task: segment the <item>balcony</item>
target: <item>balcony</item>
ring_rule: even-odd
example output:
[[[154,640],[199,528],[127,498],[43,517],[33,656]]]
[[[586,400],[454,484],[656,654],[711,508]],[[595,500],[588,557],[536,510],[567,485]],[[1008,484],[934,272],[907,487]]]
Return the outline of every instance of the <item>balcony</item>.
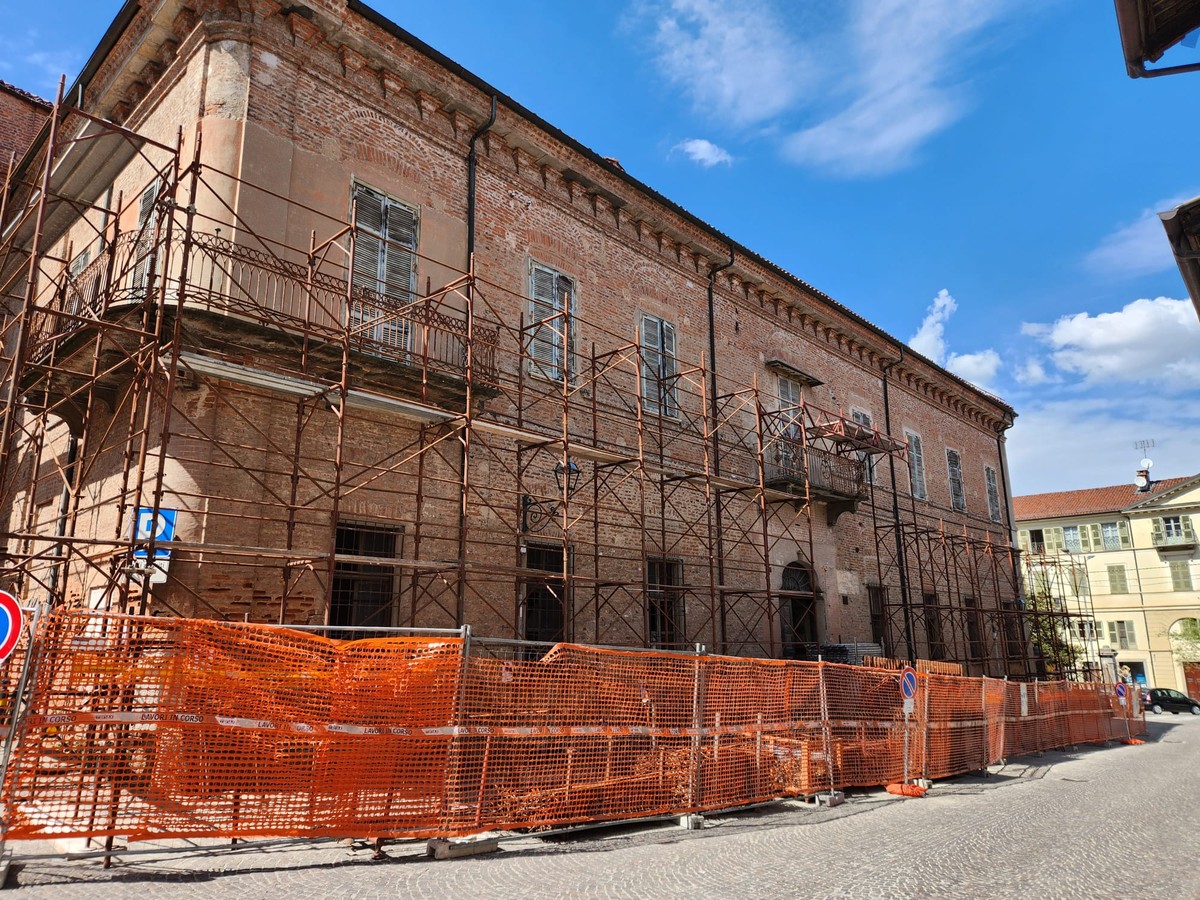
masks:
[[[1187,529],[1179,533],[1170,533],[1156,530],[1152,534],[1152,543],[1155,548],[1162,549],[1187,549],[1194,548],[1197,544],[1195,532],[1191,529]]]
[[[764,452],[764,470],[766,486],[791,493],[809,492],[814,499],[827,502],[850,501],[852,505],[866,496],[865,467],[862,461],[805,445],[799,438],[779,437],[771,441]]]
[[[131,233],[105,248],[81,273],[65,276],[39,305],[31,321],[31,359],[64,361],[87,344],[81,335],[102,322],[118,322],[115,339],[133,343],[153,274],[153,295],[163,298],[164,315],[173,316],[183,295],[191,339],[253,353],[256,363],[285,373],[322,374],[339,372],[342,348],[348,345],[357,375],[405,393],[436,388],[432,400],[460,392],[467,365],[467,330],[461,295],[392,297],[350,286],[340,275],[211,235],[198,234],[186,245],[188,256]],[[472,368],[477,385],[495,384],[499,326],[476,318],[473,325]],[[187,285],[179,281],[186,260]]]

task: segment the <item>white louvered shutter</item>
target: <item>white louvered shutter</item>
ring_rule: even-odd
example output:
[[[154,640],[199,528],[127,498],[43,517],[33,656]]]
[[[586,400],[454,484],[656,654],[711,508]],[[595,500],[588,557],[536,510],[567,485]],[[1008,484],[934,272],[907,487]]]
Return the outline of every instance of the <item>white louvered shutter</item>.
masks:
[[[531,372],[558,382],[563,379],[565,318],[564,310],[573,307],[573,285],[570,279],[550,269],[533,264],[531,275],[531,292],[529,324],[531,337],[529,347]]]
[[[908,444],[908,458],[911,490],[914,498],[923,500],[927,498],[922,442],[920,436],[914,432],[905,431]]]
[[[137,226],[135,233],[134,267],[130,283],[132,296],[136,299],[143,299],[149,279],[154,233],[156,222],[156,203],[159,187],[157,181],[143,192],[140,199]]]
[[[660,367],[661,413],[668,416],[675,416],[677,412],[677,400],[675,380],[676,369],[675,328],[671,322],[662,321],[660,329],[661,335],[661,356]]]
[[[650,412],[661,412],[660,403],[660,377],[662,362],[660,320],[653,316],[643,315],[641,321],[641,332],[640,341],[642,349],[642,382],[641,389],[644,409]]]

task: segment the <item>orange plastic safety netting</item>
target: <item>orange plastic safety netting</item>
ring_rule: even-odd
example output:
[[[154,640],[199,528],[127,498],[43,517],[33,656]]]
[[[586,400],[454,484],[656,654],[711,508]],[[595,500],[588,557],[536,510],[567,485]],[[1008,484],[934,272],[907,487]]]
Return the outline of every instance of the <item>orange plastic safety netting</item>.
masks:
[[[908,714],[903,708],[897,671],[828,664],[557,646],[549,650],[511,642],[470,641],[454,634],[339,641],[295,630],[194,620],[61,613],[46,617],[33,650],[30,686],[3,788],[7,837],[83,836],[188,837],[297,836],[418,837],[459,835],[496,828],[541,827],[725,808],[761,800],[973,771],[1009,755],[1085,741],[1124,739],[1145,730],[1136,702],[1120,703],[1112,685],[1021,684],[985,679],[922,674]]]

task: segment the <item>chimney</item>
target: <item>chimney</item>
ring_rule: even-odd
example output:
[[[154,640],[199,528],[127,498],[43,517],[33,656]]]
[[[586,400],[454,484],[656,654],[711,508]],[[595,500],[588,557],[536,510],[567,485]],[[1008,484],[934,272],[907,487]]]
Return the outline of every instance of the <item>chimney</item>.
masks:
[[[1137,472],[1135,480],[1135,484],[1138,492],[1145,492],[1149,491],[1151,484],[1149,476],[1149,470],[1145,468],[1141,468]]]

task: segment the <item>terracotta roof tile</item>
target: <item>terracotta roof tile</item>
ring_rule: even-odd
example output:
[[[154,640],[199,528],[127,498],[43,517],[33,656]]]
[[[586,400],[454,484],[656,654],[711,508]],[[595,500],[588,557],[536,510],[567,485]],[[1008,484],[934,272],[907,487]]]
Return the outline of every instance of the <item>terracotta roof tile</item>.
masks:
[[[53,105],[50,101],[44,99],[28,91],[22,89],[5,81],[0,80],[0,89],[15,95],[24,100],[38,106],[49,108]]]
[[[1017,496],[1013,498],[1015,518],[1018,522],[1104,513],[1113,513],[1191,480],[1195,475],[1152,482],[1149,492],[1139,492],[1132,483],[1088,489]]]

